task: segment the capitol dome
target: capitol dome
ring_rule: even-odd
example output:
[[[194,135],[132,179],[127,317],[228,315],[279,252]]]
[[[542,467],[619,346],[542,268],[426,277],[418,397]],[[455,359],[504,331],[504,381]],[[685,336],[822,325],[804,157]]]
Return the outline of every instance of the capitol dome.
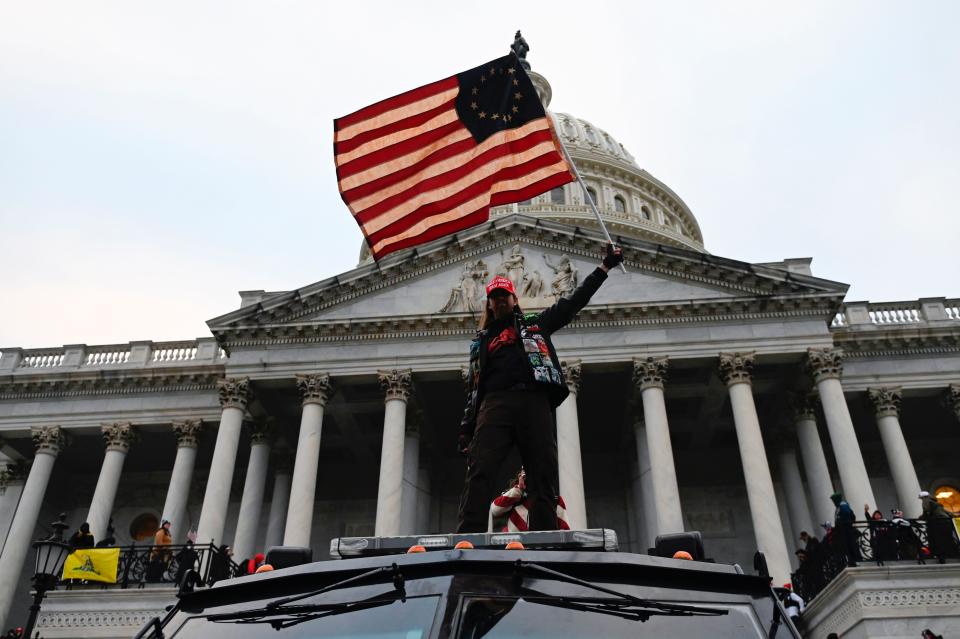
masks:
[[[558,132],[595,200],[610,234],[647,240],[662,244],[705,252],[702,234],[693,213],[676,193],[637,164],[636,160],[623,144],[608,133],[588,121],[566,113],[550,112]],[[578,182],[573,182],[519,204],[515,210],[513,206],[497,207],[491,212],[494,217],[517,212],[547,219],[590,227],[599,226]],[[545,107],[549,107],[553,91],[546,78],[531,70],[530,76]]]

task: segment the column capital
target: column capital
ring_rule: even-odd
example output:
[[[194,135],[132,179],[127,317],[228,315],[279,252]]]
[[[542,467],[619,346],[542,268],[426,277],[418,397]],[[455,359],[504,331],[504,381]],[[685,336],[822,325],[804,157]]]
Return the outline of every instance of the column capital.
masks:
[[[378,379],[381,387],[385,393],[385,401],[396,399],[407,401],[412,391],[412,369],[378,370]]]
[[[262,445],[271,445],[274,433],[275,435],[274,421],[272,417],[248,423],[248,429],[251,439],[251,446]]]
[[[59,426],[33,426],[31,429],[31,435],[37,454],[44,453],[56,456],[65,447],[66,443],[63,429]]]
[[[790,402],[793,413],[793,419],[795,423],[802,420],[812,420],[816,421],[817,408],[819,404],[819,396],[813,392],[802,392],[791,395]]]
[[[645,358],[633,358],[633,365],[632,378],[635,386],[641,390],[649,388],[663,388],[668,376],[667,372],[669,360],[668,356],[658,357],[649,356]]]
[[[582,362],[578,359],[571,359],[569,360],[561,361],[561,366],[565,379],[568,390],[573,394],[577,394],[580,390],[582,378]]]
[[[249,403],[252,398],[252,394],[248,377],[241,378],[227,378],[218,380],[217,387],[220,403],[223,408],[231,407],[246,410]]]
[[[202,420],[187,420],[172,423],[172,429],[176,435],[178,448],[184,447],[195,448],[198,446],[198,439],[203,426]]]
[[[719,355],[719,373],[722,380],[729,386],[739,383],[752,384],[752,371],[755,359],[755,351],[749,352],[741,352],[729,353],[721,352]]]
[[[958,421],[960,421],[960,384],[952,384],[947,388],[946,401],[947,405],[953,412]]]
[[[806,370],[816,384],[825,379],[840,379],[843,369],[843,353],[842,349],[836,348],[808,348],[805,363]]]
[[[136,432],[130,422],[115,422],[101,424],[101,432],[105,442],[107,451],[116,451],[127,453],[136,436]]]
[[[899,417],[899,413],[902,396],[902,387],[891,387],[881,388],[867,388],[868,397],[874,409],[876,417],[889,416]]]
[[[296,375],[296,384],[302,400],[302,405],[311,404],[317,404],[324,406],[334,393],[334,388],[329,374],[323,373],[318,373],[309,375],[301,374]]]

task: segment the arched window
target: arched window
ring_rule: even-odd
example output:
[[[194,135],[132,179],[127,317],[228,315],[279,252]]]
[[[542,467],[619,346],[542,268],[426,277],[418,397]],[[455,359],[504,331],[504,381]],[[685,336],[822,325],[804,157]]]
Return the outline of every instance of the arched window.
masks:
[[[626,203],[624,198],[617,194],[614,198],[614,207],[616,212],[621,213],[626,213]]]
[[[648,221],[652,219],[652,216],[649,208],[645,205],[644,204],[641,208],[641,213],[644,220],[648,220]]]
[[[563,187],[556,187],[550,191],[550,200],[552,204],[562,205],[565,204],[565,195]]]
[[[957,487],[950,485],[939,485],[932,492],[933,496],[948,510],[956,512],[960,510],[960,491]]]
[[[130,525],[129,534],[134,541],[140,541],[152,539],[160,526],[160,522],[155,514],[149,513],[142,513],[133,519]]]
[[[590,198],[595,204],[599,205],[599,204],[596,192],[592,187],[587,187],[587,192]],[[585,202],[585,204],[589,205],[589,202]]]

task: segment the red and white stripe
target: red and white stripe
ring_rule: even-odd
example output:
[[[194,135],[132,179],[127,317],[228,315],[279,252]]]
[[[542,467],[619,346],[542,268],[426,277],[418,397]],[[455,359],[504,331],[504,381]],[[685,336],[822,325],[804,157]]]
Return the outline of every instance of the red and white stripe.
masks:
[[[334,146],[339,190],[361,228],[375,258],[448,235],[488,220],[490,207],[525,200],[572,180],[569,166],[561,154],[548,117],[533,120],[520,127],[497,132],[478,145],[459,118],[454,104],[460,88],[456,76],[387,99],[336,120]]]
[[[491,504],[490,510],[491,518],[495,519],[508,513],[506,524],[501,532],[521,532],[529,530],[529,511],[522,492],[518,487],[514,486],[496,498]],[[565,504],[561,495],[558,499],[557,514],[557,530],[569,530],[569,526],[565,518]]]

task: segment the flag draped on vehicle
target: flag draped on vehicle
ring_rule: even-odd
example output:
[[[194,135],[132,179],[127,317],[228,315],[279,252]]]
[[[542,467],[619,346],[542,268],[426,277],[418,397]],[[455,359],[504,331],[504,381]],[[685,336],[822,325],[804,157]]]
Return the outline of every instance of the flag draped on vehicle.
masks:
[[[459,74],[392,97],[335,120],[334,152],[340,193],[360,227],[375,259],[488,221],[490,207],[526,200],[574,179],[551,124],[532,83],[517,58],[511,54]]]

